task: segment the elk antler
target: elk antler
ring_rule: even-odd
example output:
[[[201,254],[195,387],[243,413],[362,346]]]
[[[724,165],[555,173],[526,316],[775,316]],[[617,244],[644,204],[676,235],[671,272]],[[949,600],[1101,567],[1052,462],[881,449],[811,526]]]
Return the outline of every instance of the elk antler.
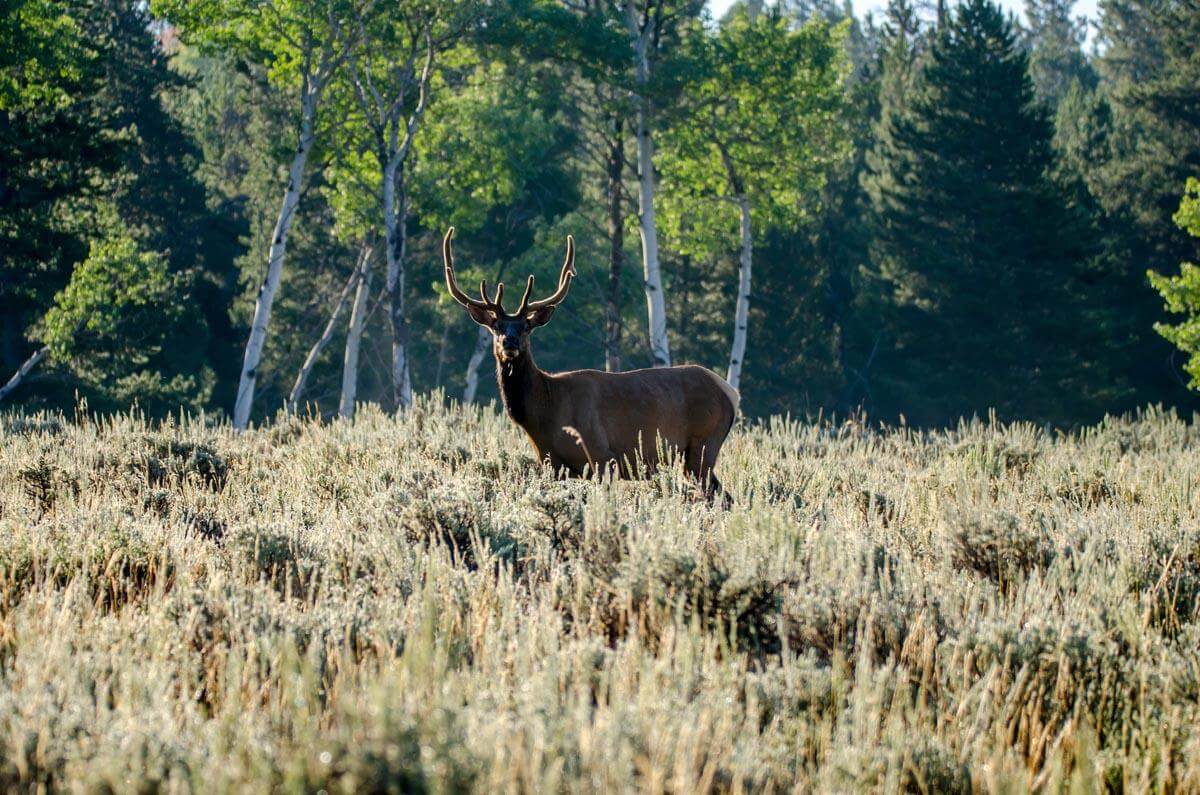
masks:
[[[534,285],[534,276],[530,275],[527,280],[527,284],[518,309],[515,316],[519,317],[524,316],[528,308],[528,301]]]
[[[449,227],[443,242],[443,255],[447,287],[455,300],[464,306],[477,308],[492,312],[499,316],[508,316],[502,306],[504,286],[502,282],[498,284],[494,298],[489,298],[485,280],[480,280],[480,300],[472,299],[459,288],[455,277],[452,246],[454,227]],[[529,275],[526,287],[517,312],[509,317],[522,317],[529,311],[559,304],[565,297],[574,274],[574,238],[568,234],[566,257],[561,271],[557,291],[548,298],[530,303],[529,299],[534,285],[534,277]]]
[[[455,277],[452,247],[452,240],[454,233],[454,227],[449,227],[443,241],[443,256],[445,268],[445,275],[447,286],[452,296],[457,302],[466,307],[473,307],[492,312],[498,315],[504,315],[501,303],[504,287],[503,283],[498,284],[494,300],[487,297],[486,280],[481,280],[480,285],[481,300],[472,299],[459,288]]]
[[[561,271],[557,291],[548,298],[530,303],[528,299],[533,287],[533,276],[529,277],[526,290],[520,307],[516,315],[523,316],[525,312],[559,304],[565,297],[569,289],[574,272],[574,243],[572,235],[568,235],[566,257]]]

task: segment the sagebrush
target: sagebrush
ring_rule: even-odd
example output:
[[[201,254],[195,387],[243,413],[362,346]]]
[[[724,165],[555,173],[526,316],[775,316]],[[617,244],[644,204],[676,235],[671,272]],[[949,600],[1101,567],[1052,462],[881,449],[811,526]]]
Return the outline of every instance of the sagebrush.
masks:
[[[397,418],[366,408],[353,423],[286,418],[242,435],[198,417],[153,426],[132,415],[99,421],[5,414],[0,425],[0,788],[100,791],[781,791],[1187,791],[1200,786],[1200,469],[1199,430],[1170,414],[1152,411],[1071,434],[977,420],[937,433],[776,419],[736,429],[718,468],[734,505],[709,504],[677,465],[644,482],[559,481],[537,465],[519,433],[491,408],[446,408],[434,397]]]

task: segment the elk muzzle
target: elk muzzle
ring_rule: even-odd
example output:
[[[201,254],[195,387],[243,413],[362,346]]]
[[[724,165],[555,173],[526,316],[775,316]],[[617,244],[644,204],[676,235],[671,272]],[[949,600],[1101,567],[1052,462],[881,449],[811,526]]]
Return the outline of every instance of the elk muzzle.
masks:
[[[498,350],[498,355],[502,362],[511,362],[518,358],[521,352],[519,341],[504,338],[501,343]]]

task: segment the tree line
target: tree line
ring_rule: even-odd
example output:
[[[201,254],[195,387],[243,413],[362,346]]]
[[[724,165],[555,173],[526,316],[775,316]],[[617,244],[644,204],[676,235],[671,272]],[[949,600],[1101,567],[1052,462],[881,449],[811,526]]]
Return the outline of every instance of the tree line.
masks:
[[[488,335],[457,312],[442,288],[439,243],[446,226],[458,228],[460,278],[553,283],[565,235],[575,234],[579,278],[556,323],[538,332],[541,360],[552,369],[704,363],[729,377],[749,414],[837,412],[933,426],[985,411],[1069,426],[1154,402],[1194,410],[1200,364],[1200,221],[1200,74],[1200,0],[1102,0],[1092,39],[1070,0],[1029,0],[1019,20],[988,0],[920,6],[900,0],[862,19],[837,0],[746,0],[715,20],[699,0],[206,0],[13,0],[0,11],[0,392],[1,405],[115,410],[135,405],[154,416],[182,409],[227,414],[239,428],[285,409],[351,416],[360,400],[402,410],[423,390],[473,402],[493,398]]]

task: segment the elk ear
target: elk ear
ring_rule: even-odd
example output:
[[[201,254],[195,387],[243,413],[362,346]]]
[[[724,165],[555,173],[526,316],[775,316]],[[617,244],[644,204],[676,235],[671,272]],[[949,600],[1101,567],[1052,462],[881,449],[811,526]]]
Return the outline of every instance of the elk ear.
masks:
[[[497,319],[496,315],[489,310],[471,305],[465,307],[472,320],[480,325],[489,328],[493,328]]]
[[[531,329],[542,326],[549,322],[555,310],[556,306],[550,305],[535,309],[527,313],[526,319],[529,324]]]

